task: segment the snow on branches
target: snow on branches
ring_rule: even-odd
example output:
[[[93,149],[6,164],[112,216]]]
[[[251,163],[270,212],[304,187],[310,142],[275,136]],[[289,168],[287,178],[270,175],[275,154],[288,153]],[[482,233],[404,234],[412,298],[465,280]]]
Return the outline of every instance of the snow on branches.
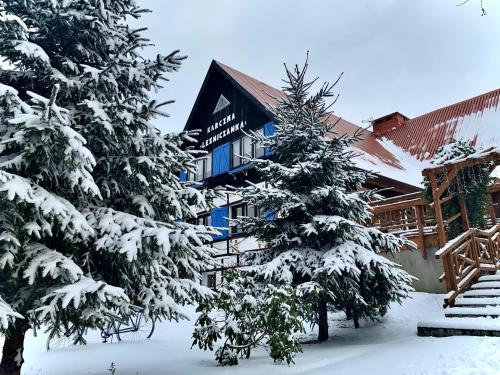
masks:
[[[270,357],[276,362],[284,362],[291,364],[297,352],[301,352],[301,348],[298,333],[304,332],[303,321],[306,312],[299,305],[300,292],[289,285],[280,286],[268,285],[256,283],[254,279],[248,276],[241,275],[238,271],[233,270],[225,273],[223,282],[217,293],[210,302],[200,304],[197,311],[201,313],[196,322],[195,329],[192,336],[193,340],[192,346],[196,345],[201,349],[212,350],[215,343],[222,338],[223,344],[215,351],[215,357],[220,366],[237,365],[240,358],[250,358],[251,350],[259,346],[267,347]]]
[[[390,301],[399,300],[407,295],[412,278],[397,265],[384,257],[383,253],[395,254],[404,246],[414,247],[413,242],[364,226],[371,216],[370,201],[377,193],[364,188],[363,184],[372,174],[355,167],[353,160],[352,145],[363,135],[358,132],[347,134],[339,134],[329,109],[335,83],[322,85],[316,94],[308,94],[315,81],[307,82],[305,78],[308,63],[302,68],[286,69],[286,85],[283,89],[286,95],[273,110],[276,131],[272,135],[258,139],[271,154],[270,158],[253,160],[266,186],[250,184],[235,191],[247,202],[257,206],[264,212],[273,212],[273,217],[237,218],[237,222],[260,241],[268,245],[266,250],[249,253],[247,258],[251,264],[246,269],[256,277],[271,282],[302,285],[303,289],[319,291],[315,301],[318,311],[315,321],[320,325],[319,340],[327,339],[326,309],[328,305],[349,312],[350,316],[374,318],[378,313],[383,314]],[[365,288],[368,284],[379,298],[368,298]]]
[[[211,209],[216,192],[185,185],[179,181],[180,171],[195,169],[196,150],[185,146],[194,141],[195,132],[183,132],[164,135],[150,123],[153,117],[165,114],[162,107],[170,102],[160,103],[150,99],[150,91],[161,89],[166,73],[177,71],[185,57],[177,51],[149,59],[141,56],[141,48],[149,44],[140,30],[131,29],[127,23],[130,17],[139,17],[142,12],[133,1],[40,0],[33,2],[3,2],[0,6],[0,55],[6,64],[0,68],[0,285],[0,329],[22,335],[27,330],[48,322],[55,334],[63,332],[63,327],[74,326],[77,334],[111,319],[110,314],[128,314],[131,306],[139,308],[150,317],[183,318],[181,305],[208,298],[212,292],[200,285],[201,273],[213,263],[207,243],[216,230],[186,223],[200,211]],[[12,319],[23,316],[23,325]]]

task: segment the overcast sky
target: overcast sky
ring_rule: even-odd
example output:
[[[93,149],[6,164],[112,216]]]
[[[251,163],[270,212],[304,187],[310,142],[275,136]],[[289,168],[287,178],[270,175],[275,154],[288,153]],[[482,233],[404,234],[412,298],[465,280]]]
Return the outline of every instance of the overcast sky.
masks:
[[[488,15],[481,17],[480,0],[471,0],[469,4],[457,8],[458,0],[211,0],[138,0],[141,5],[154,11],[143,16],[139,23],[149,28],[146,34],[156,46],[145,52],[149,56],[158,52],[164,54],[179,48],[188,58],[179,72],[169,75],[171,80],[158,95],[159,99],[176,99],[167,109],[171,118],[157,120],[155,124],[164,131],[175,131],[183,128],[211,61],[215,59],[278,88],[284,73],[282,63],[303,63],[306,51],[310,51],[310,76],[333,81],[341,71],[345,74],[338,87],[340,98],[334,109],[336,114],[359,125],[365,120],[397,111],[412,117],[500,87],[500,0],[483,0]]]

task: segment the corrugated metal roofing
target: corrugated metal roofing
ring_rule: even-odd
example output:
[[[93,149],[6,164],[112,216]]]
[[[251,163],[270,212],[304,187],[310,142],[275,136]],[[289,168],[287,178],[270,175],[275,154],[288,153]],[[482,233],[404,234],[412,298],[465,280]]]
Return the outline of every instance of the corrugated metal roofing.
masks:
[[[398,128],[384,134],[384,137],[389,139],[397,146],[406,150],[420,160],[431,159],[439,147],[453,140],[464,140],[470,142],[475,146],[487,147],[500,145],[500,89],[489,92],[408,120]]]

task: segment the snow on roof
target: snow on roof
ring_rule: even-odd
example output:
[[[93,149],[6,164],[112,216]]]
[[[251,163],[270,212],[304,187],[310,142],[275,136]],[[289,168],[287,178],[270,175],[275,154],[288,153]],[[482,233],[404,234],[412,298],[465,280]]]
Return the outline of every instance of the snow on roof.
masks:
[[[469,142],[477,148],[483,149],[500,144],[500,89],[492,91],[405,121],[402,125],[384,134],[384,138],[377,138],[372,131],[366,130],[361,137],[352,147],[360,155],[354,159],[359,168],[372,171],[382,176],[416,186],[421,187],[423,169],[430,167],[429,161],[440,147],[449,143],[453,140],[463,140]],[[286,96],[282,91],[219,62],[214,62],[226,73],[261,104],[266,110],[276,105],[279,98]],[[331,122],[339,120],[334,131],[339,134],[352,134],[361,127],[332,115]]]
[[[375,155],[356,148],[355,151],[358,151],[359,156],[355,158],[355,162],[358,167],[365,170],[370,170],[380,175],[418,187],[423,187],[422,183],[423,181],[422,170],[430,166],[430,162],[418,160],[404,150],[396,146],[389,140],[384,138],[376,140],[382,147],[395,157],[399,165],[399,167],[393,165],[385,160],[381,159]]]
[[[388,138],[397,146],[406,150],[412,155],[421,160],[432,158],[439,147],[449,143],[453,140],[462,140],[470,143],[474,146],[480,148],[486,148],[490,146],[497,146],[500,142],[500,88],[446,107],[441,108],[409,120],[395,129],[384,134]]]
[[[357,166],[362,169],[368,170],[388,178],[403,182],[418,187],[420,186],[421,175],[420,171],[413,166],[407,170],[406,167],[410,167],[412,163],[402,163],[400,154],[401,150],[395,147],[391,149],[399,151],[395,154],[387,148],[385,143],[380,141],[370,130],[364,130],[358,141],[354,144],[355,150],[360,156],[355,161]],[[266,109],[276,106],[279,99],[285,97],[284,92],[219,62],[215,63],[241,86],[246,92],[252,96]],[[347,134],[352,135],[357,131],[363,130],[362,128],[350,122],[332,114],[329,120],[332,124],[336,124],[333,130],[335,134]]]
[[[470,161],[475,160],[480,163],[491,162],[497,166],[500,164],[500,146],[495,146],[497,147],[480,148],[476,150],[476,152],[466,156],[458,156],[454,158],[448,160],[440,158],[444,160],[436,165],[433,159],[432,166],[427,170],[423,172],[426,173],[430,170],[438,171],[445,170],[445,168],[454,165],[458,165],[458,167],[462,168],[470,165]],[[492,171],[496,174],[498,172]]]

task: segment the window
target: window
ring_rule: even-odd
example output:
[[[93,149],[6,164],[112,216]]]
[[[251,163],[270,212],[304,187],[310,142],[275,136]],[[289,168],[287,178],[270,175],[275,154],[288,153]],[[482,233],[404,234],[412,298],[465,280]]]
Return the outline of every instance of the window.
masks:
[[[203,180],[204,172],[204,160],[202,159],[200,159],[196,161],[196,163],[197,167],[194,180],[196,181],[200,181]]]
[[[253,148],[254,144],[254,140],[251,138],[247,136],[246,136],[242,138],[242,153],[241,155],[247,158],[253,158],[254,156],[254,152]],[[243,163],[247,162],[247,159],[243,159],[242,162]]]
[[[213,273],[207,275],[207,287],[212,288],[210,289],[215,290],[216,286],[216,275]]]
[[[205,214],[197,217],[197,225],[210,226],[211,226],[211,217],[209,214]]]
[[[259,208],[253,205],[247,204],[246,203],[242,204],[236,205],[231,208],[231,219],[235,219],[239,217],[259,217]],[[234,235],[234,233],[240,233],[244,232],[243,228],[241,224],[231,226],[231,231]]]
[[[212,153],[208,153],[204,159],[204,178],[207,178],[212,176]]]
[[[231,143],[231,167],[234,168],[239,166],[248,162],[248,158],[260,158],[264,156],[265,152],[264,148],[261,143],[256,141],[249,136],[245,136]],[[257,133],[263,134],[263,129],[258,129]]]
[[[188,219],[187,222],[191,224],[196,225],[211,226],[211,216],[207,213],[205,214],[201,214],[196,217],[197,218]]]
[[[254,157],[257,158],[262,158],[265,154],[265,150],[261,142],[257,141],[254,141]],[[259,135],[263,135],[264,134],[264,130],[263,128],[256,131]]]
[[[197,168],[195,173],[188,173],[188,180],[193,181],[200,181],[207,178],[212,176],[212,154],[210,153],[205,156],[195,161]]]
[[[239,139],[231,143],[231,153],[232,157],[231,164],[233,168],[238,166],[242,164],[241,158],[238,156],[241,155],[241,140]]]

